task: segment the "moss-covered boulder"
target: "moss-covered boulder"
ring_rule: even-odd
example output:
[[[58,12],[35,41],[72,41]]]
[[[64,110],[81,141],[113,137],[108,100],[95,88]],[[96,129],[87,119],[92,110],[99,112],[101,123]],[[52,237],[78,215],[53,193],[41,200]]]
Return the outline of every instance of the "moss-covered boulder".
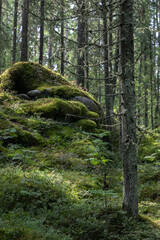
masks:
[[[58,120],[63,120],[67,118],[71,121],[75,121],[79,120],[79,117],[84,117],[89,119],[94,120],[98,123],[101,113],[100,104],[87,92],[79,88],[75,87],[61,75],[55,72],[36,63],[30,62],[20,62],[15,64],[4,72],[0,77],[0,88],[5,92],[16,93],[20,99],[25,100],[26,104],[22,107],[23,111],[33,114],[39,114],[43,117],[48,118],[52,118]]]
[[[32,62],[18,62],[20,63],[15,63],[12,67],[8,68],[0,77],[1,87],[5,90],[12,90],[17,92],[18,93],[27,93],[28,91],[36,89],[43,86],[43,87],[63,85],[70,85],[69,81],[68,81],[61,75],[49,69],[44,67],[39,64]]]
[[[97,126],[96,122],[89,119],[82,119],[78,121],[77,121],[76,125],[80,127],[80,129],[81,127],[83,131],[84,130],[88,132],[96,132],[97,128]]]
[[[38,114],[43,117],[47,118],[51,118],[57,120],[62,120],[67,119],[72,121],[76,121],[83,117],[86,118],[91,118],[96,121],[98,121],[99,117],[97,113],[89,111],[84,104],[74,101],[68,101],[58,98],[44,98],[42,99],[37,99],[36,101],[28,102],[26,103],[21,105],[21,109],[20,111],[24,113],[34,114]]]

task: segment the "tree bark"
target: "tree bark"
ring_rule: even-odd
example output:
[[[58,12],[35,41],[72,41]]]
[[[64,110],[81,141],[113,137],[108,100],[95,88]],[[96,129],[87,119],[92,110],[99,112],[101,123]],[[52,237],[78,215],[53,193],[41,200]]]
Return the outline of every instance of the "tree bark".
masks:
[[[2,18],[2,0],[0,0],[0,30],[1,32],[1,28]]]
[[[29,0],[23,0],[22,18],[22,36],[21,51],[21,61],[28,61],[28,18],[29,4]]]
[[[12,63],[14,64],[16,61],[16,54],[17,40],[17,22],[18,8],[18,0],[15,0],[14,9],[14,18],[13,33],[13,42],[12,57]]]
[[[108,130],[110,130],[109,125],[111,125],[112,124],[111,119],[111,85],[110,81],[109,74],[108,51],[108,40],[107,17],[107,8],[105,0],[102,0],[102,10],[103,28],[103,34],[104,52],[104,70],[105,88],[105,100],[106,118],[106,123],[108,127]]]
[[[65,63],[64,54],[64,47],[65,49],[64,40],[64,0],[61,0],[61,74],[64,75],[64,61]]]
[[[85,39],[85,5],[84,0],[79,0],[78,3],[79,7],[78,12],[78,38],[77,36],[78,46],[77,63],[77,85],[81,85],[83,88],[84,86],[85,73],[84,68],[84,57]]]
[[[134,71],[134,50],[133,27],[133,0],[126,0],[128,1],[121,0],[120,9],[120,61],[121,72],[122,92],[122,96],[123,101],[121,102],[122,112],[122,121],[123,129],[122,127],[123,150],[123,176],[124,180],[123,189],[123,207],[127,212],[129,216],[138,216],[138,194],[137,187],[138,189],[137,178],[137,161],[136,138],[136,107],[135,94]]]
[[[40,27],[40,42],[39,57],[39,64],[43,65],[43,56],[44,40],[44,14],[45,0],[41,0],[40,12],[41,12]]]

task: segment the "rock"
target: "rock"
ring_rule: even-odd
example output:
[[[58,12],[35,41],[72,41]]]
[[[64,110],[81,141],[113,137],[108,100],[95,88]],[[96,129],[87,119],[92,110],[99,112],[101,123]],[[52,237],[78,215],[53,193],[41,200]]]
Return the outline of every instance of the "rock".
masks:
[[[97,105],[94,101],[84,96],[77,96],[73,98],[73,101],[77,101],[83,103],[88,109],[89,110],[93,112],[95,112],[99,114],[100,112],[100,110]]]
[[[41,97],[41,92],[38,90],[32,90],[28,92],[27,91],[27,95],[32,98],[36,98]]]
[[[25,93],[25,94],[29,91],[39,88],[41,86],[49,87],[52,86],[68,85],[71,86],[70,82],[63,77],[62,75],[55,72],[49,69],[44,67],[41,65],[37,63],[31,62],[18,62],[13,65],[9,68],[1,75],[0,76],[0,85],[3,90],[11,91],[13,90],[17,92],[18,94]]]
[[[26,94],[18,94],[18,97],[22,99],[29,100],[31,100],[31,98]]]

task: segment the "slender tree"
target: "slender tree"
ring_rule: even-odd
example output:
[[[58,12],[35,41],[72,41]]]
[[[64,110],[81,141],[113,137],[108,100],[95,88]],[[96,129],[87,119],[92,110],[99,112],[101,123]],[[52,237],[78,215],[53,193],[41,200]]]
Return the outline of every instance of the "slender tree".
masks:
[[[102,0],[102,10],[103,28],[103,39],[104,49],[103,47],[104,55],[104,76],[105,82],[104,80],[105,86],[105,100],[106,118],[106,123],[108,126],[111,125],[111,91],[110,79],[109,75],[108,52],[108,40],[107,17],[107,10],[106,1],[104,0]],[[110,68],[111,66],[111,61],[110,63]]]
[[[84,86],[85,73],[84,68],[84,62],[85,58],[84,57],[85,39],[85,1],[83,0],[78,0],[78,34],[77,38],[78,44],[77,64],[77,85],[81,85],[83,88]]]
[[[2,19],[2,0],[0,0],[0,26],[1,28]],[[0,30],[1,32],[1,29]]]
[[[123,202],[123,208],[127,211],[128,215],[133,216],[138,216],[138,208],[137,175],[137,161],[136,138],[136,115],[135,94],[134,71],[134,52],[133,29],[133,0],[121,0],[120,9],[120,59],[121,75],[122,89],[121,96],[123,101],[121,101],[122,106],[122,119],[123,129],[122,133],[123,147],[123,175],[124,179]]]
[[[13,33],[13,42],[12,57],[12,63],[15,63],[16,61],[16,55],[17,41],[17,22],[18,8],[18,0],[15,0],[14,7],[14,18]]]
[[[22,16],[22,35],[21,50],[21,61],[28,61],[28,21],[29,5],[29,0],[23,0]]]
[[[65,46],[64,41],[64,0],[61,0],[61,74],[64,75],[64,65],[65,61],[64,56],[64,50]]]
[[[41,13],[40,26],[40,47],[39,51],[40,49],[39,56],[39,64],[43,65],[43,57],[44,41],[44,14],[45,0],[41,0],[40,13]]]

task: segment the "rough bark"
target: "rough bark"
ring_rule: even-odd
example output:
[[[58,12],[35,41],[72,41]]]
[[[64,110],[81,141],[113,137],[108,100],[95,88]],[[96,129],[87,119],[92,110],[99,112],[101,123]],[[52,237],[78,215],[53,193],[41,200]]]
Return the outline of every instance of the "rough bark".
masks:
[[[122,127],[123,150],[123,176],[124,180],[123,189],[123,207],[127,212],[129,216],[138,216],[138,195],[137,190],[138,186],[137,181],[137,161],[136,138],[136,107],[135,94],[134,71],[134,52],[133,29],[133,0],[126,0],[128,1],[121,0],[120,11],[120,60],[121,74],[122,90],[121,94],[122,99],[121,103],[122,113],[122,121],[123,129]]]
[[[44,14],[45,0],[41,0],[40,13],[41,13],[40,26],[40,42],[39,57],[39,64],[43,65],[43,56],[44,40]]]
[[[2,0],[0,0],[0,30],[1,32],[1,28],[2,18]]]
[[[78,11],[78,34],[77,38],[78,44],[77,64],[77,85],[81,85],[83,88],[84,86],[85,73],[84,68],[84,57],[85,39],[85,4],[84,0],[79,0],[78,3],[79,6]]]
[[[64,0],[61,0],[61,7],[62,5],[61,10],[61,74],[64,75],[64,61],[65,63],[64,54],[64,47],[65,49],[64,40]]]
[[[102,0],[102,10],[103,28],[103,36],[104,50],[103,48],[104,54],[104,70],[105,88],[105,99],[106,117],[106,123],[108,126],[108,130],[110,130],[109,125],[110,125],[112,124],[111,119],[111,85],[109,75],[109,71],[108,54],[108,40],[107,17],[107,9],[105,0]]]
[[[14,18],[13,33],[13,42],[12,57],[12,63],[15,63],[16,61],[16,54],[17,40],[17,22],[18,8],[18,0],[15,0],[14,7]]]
[[[29,4],[29,0],[23,0],[22,18],[22,36],[21,51],[21,61],[28,61],[28,18]]]

